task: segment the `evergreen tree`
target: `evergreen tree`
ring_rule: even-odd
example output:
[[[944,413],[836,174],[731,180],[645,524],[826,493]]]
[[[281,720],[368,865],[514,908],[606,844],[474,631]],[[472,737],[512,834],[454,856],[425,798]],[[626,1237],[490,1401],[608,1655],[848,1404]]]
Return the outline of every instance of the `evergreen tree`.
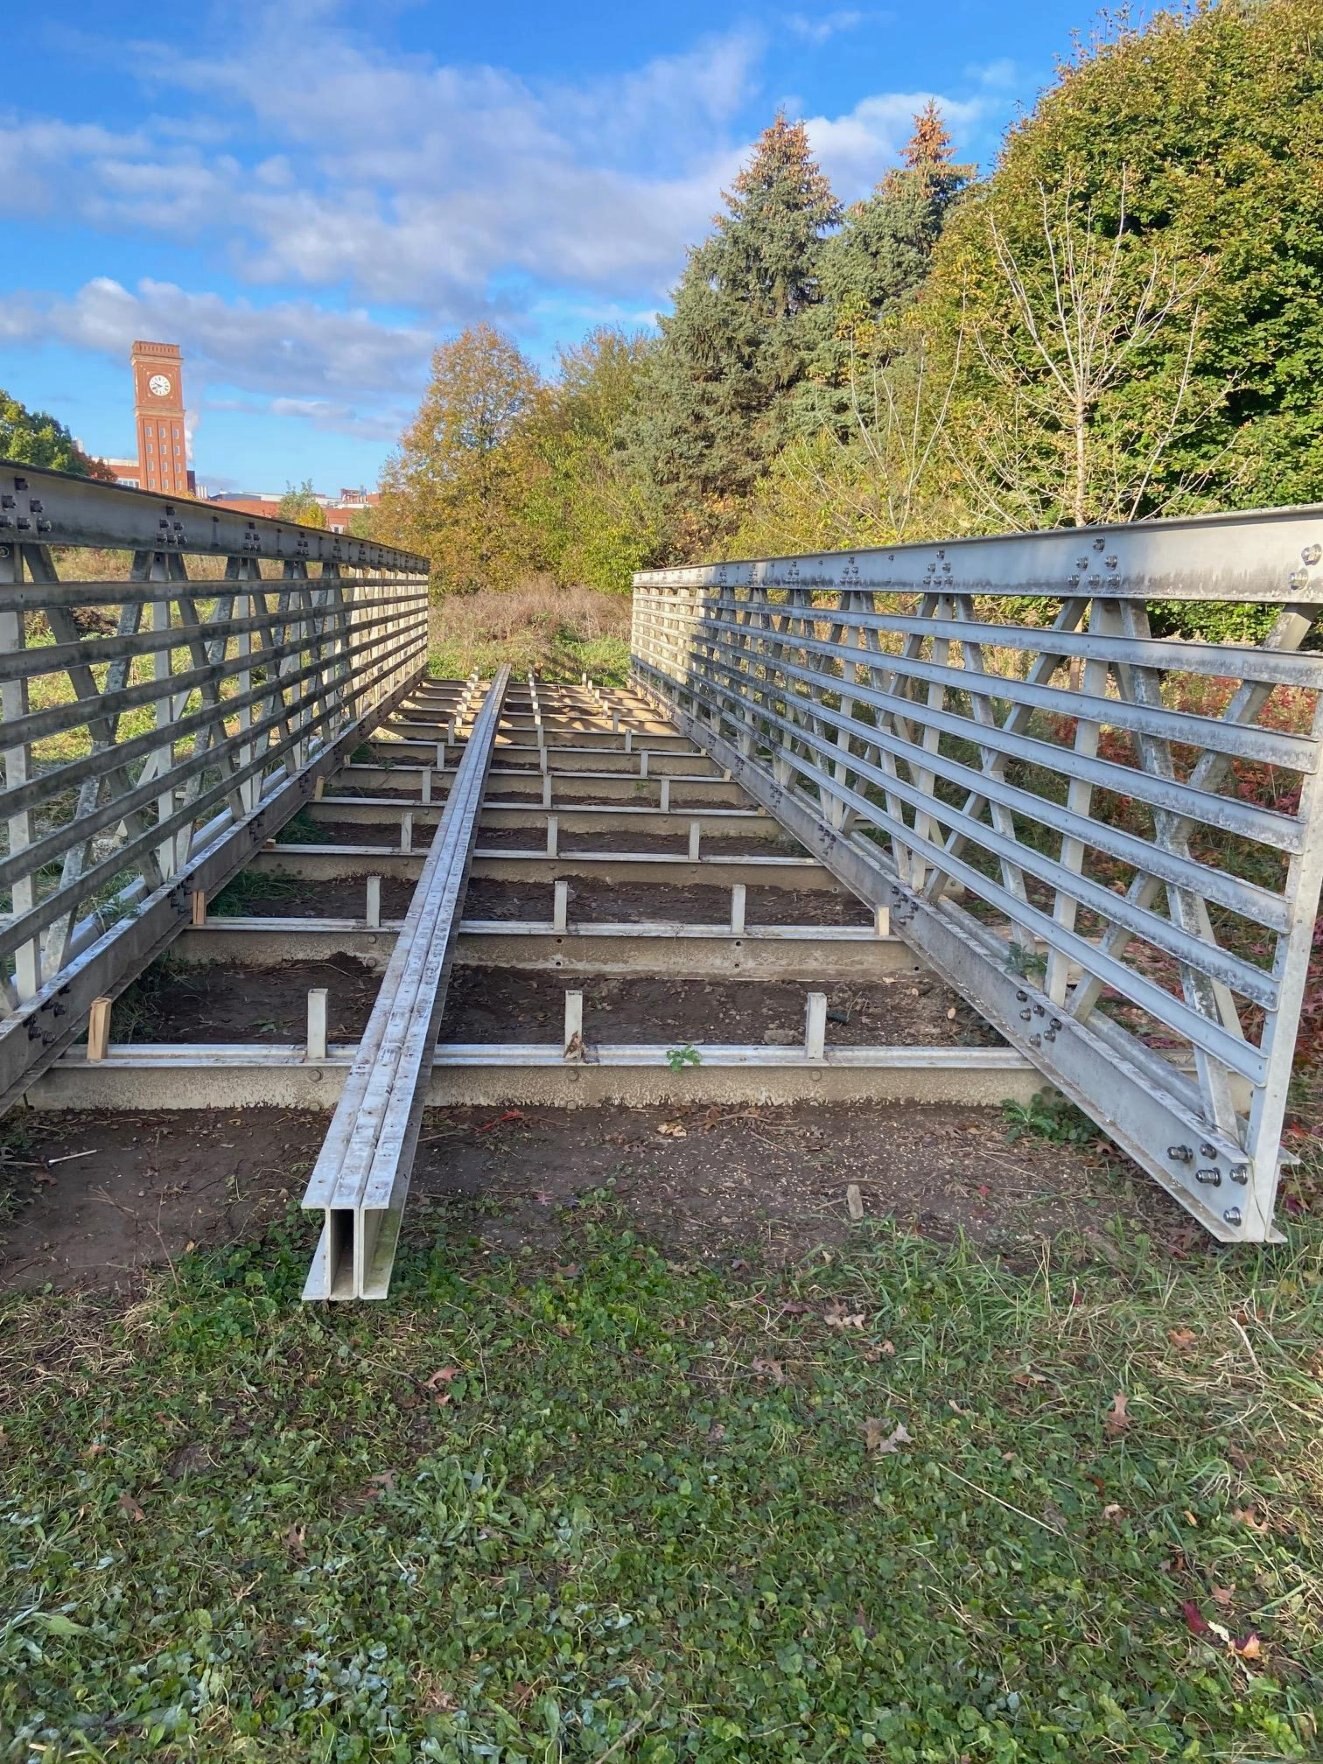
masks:
[[[884,347],[886,322],[921,284],[952,205],[973,176],[973,166],[954,164],[951,139],[932,100],[915,116],[913,132],[902,152],[902,165],[887,172],[869,198],[850,207],[841,230],[826,243],[821,259],[822,302],[814,316],[814,344],[811,379],[799,401],[804,428],[811,430],[826,422],[848,426],[851,418],[850,378],[852,361]]]
[[[789,396],[804,377],[810,340],[804,319],[820,298],[819,267],[825,236],[839,221],[841,211],[826,178],[810,155],[806,128],[779,115],[760,138],[751,161],[724,196],[727,211],[717,217],[715,233],[692,251],[670,315],[661,321],[662,342],[654,358],[648,397],[637,424],[637,449],[648,473],[670,495],[678,549],[709,541],[725,526],[788,432]]]

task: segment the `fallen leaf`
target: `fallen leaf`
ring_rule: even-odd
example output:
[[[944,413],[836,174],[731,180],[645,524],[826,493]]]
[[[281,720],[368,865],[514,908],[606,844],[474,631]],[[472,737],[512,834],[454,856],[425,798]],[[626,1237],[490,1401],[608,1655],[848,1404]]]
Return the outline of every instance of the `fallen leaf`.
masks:
[[[1182,1603],[1181,1609],[1186,1625],[1191,1632],[1198,1635],[1208,1634],[1209,1625],[1194,1601],[1188,1600]]]
[[[1194,1330],[1184,1327],[1168,1330],[1168,1338],[1172,1345],[1183,1351],[1193,1345],[1198,1339],[1197,1334]]]
[[[1109,1436],[1115,1437],[1125,1432],[1129,1426],[1131,1418],[1127,1410],[1127,1400],[1124,1392],[1118,1390],[1114,1395],[1111,1407],[1104,1417],[1104,1429]]]
[[[677,1121],[663,1122],[657,1129],[658,1135],[676,1138],[687,1138],[687,1129],[681,1122]]]
[[[756,1358],[751,1363],[752,1370],[757,1374],[768,1378],[777,1385],[783,1385],[786,1381],[782,1363],[774,1359]]]
[[[362,1498],[369,1501],[378,1499],[385,1493],[394,1488],[396,1479],[394,1471],[385,1471],[373,1474],[369,1479],[362,1493]]]
[[[1249,1660],[1260,1658],[1262,1650],[1261,1639],[1255,1632],[1249,1632],[1245,1637],[1232,1639],[1231,1646],[1238,1657]]]
[[[89,1457],[94,1457],[105,1453],[108,1449],[107,1445],[102,1442],[93,1442],[85,1448],[85,1455]],[[3,1435],[0,1433],[0,1443],[3,1443]]]
[[[1260,1520],[1252,1508],[1244,1508],[1233,1511],[1233,1518],[1244,1524],[1257,1533],[1264,1534],[1270,1530],[1270,1525],[1265,1520]]]
[[[1119,1519],[1123,1514],[1123,1509],[1118,1503],[1108,1503],[1103,1510],[1103,1517],[1107,1520],[1112,1520]]]
[[[425,1388],[435,1390],[450,1383],[460,1375],[460,1368],[453,1366],[446,1366],[433,1372],[425,1382]]]
[[[726,1426],[718,1422],[713,1422],[709,1428],[707,1438],[713,1444],[720,1444],[726,1438]]]
[[[1226,1646],[1232,1646],[1232,1638],[1230,1632],[1221,1624],[1215,1621],[1209,1621],[1206,1626],[1209,1633]]]
[[[1231,1606],[1235,1589],[1234,1585],[1229,1587],[1215,1585],[1210,1588],[1210,1597],[1220,1606],[1227,1608]]]
[[[118,1498],[117,1504],[120,1510],[135,1523],[143,1523],[146,1517],[144,1510],[138,1501],[128,1492],[123,1492]]]
[[[874,1418],[865,1420],[861,1427],[867,1451],[880,1455],[896,1453],[903,1446],[913,1442],[903,1423],[898,1425],[888,1434],[883,1421]]]
[[[303,1525],[292,1525],[284,1532],[283,1537],[286,1547],[294,1554],[300,1556],[304,1555],[304,1544],[306,1529]]]
[[[865,1316],[862,1312],[851,1312],[843,1305],[835,1301],[824,1314],[824,1321],[829,1327],[842,1328],[864,1328]]]
[[[541,1189],[534,1192],[533,1198],[536,1204],[547,1206],[551,1205],[555,1198],[553,1192],[545,1189]]]

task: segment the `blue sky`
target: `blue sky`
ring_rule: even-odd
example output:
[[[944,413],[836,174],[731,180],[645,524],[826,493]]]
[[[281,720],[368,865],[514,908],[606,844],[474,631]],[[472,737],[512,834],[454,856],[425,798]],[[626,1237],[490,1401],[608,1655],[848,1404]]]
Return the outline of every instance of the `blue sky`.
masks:
[[[480,317],[502,324],[542,366],[595,323],[650,324],[750,144],[778,107],[807,120],[815,149],[844,200],[862,195],[895,160],[915,110],[931,95],[942,105],[960,156],[989,166],[1006,123],[1029,105],[1093,14],[1085,0],[942,0],[941,6],[742,6],[684,0],[608,7],[495,0],[482,4],[193,1],[187,22],[125,0],[19,0],[22,74],[0,93],[0,193],[9,244],[0,267],[0,387],[64,420],[94,453],[125,453],[133,446],[127,349],[136,336],[181,343],[195,467],[211,488],[277,488],[310,477],[320,490],[371,483],[420,394],[435,343]]]

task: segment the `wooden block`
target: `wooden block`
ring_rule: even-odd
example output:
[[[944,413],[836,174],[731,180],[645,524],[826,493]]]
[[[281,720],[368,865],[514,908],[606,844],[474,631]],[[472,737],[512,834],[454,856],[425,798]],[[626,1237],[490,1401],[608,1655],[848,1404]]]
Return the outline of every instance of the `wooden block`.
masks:
[[[205,927],[207,916],[207,896],[205,890],[198,889],[191,891],[190,897],[191,905],[191,913],[190,920],[192,927]]]
[[[94,998],[90,1007],[87,1046],[87,1057],[89,1061],[103,1061],[107,1056],[110,1041],[112,1000],[108,995]]]

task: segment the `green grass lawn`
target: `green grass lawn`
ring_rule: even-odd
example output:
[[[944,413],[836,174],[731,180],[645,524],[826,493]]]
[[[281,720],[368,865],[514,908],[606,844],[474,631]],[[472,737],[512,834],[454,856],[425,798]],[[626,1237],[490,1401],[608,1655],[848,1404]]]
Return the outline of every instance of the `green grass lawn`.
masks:
[[[1104,1260],[1060,1242],[1023,1269],[862,1226],[848,1258],[817,1252],[796,1272],[678,1267],[635,1239],[602,1194],[567,1214],[572,1262],[497,1257],[455,1228],[403,1256],[389,1306],[324,1311],[299,1306],[306,1230],[180,1263],[130,1308],[71,1295],[9,1300],[3,1313],[4,1493],[0,1516],[0,1754],[6,1761],[134,1759],[749,1761],[1261,1760],[1323,1756],[1320,1501],[1323,1490],[1323,1269],[1316,1237],[1256,1255],[1112,1240]]]

